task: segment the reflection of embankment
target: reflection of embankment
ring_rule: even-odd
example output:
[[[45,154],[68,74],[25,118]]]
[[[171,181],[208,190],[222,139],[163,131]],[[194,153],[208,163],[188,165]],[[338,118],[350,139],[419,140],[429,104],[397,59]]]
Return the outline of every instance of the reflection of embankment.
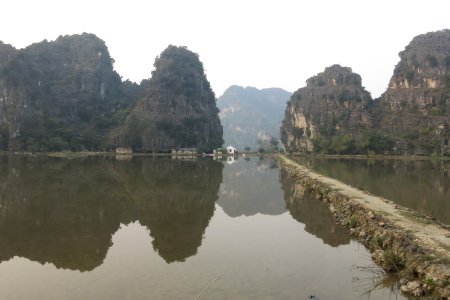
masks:
[[[111,244],[111,237],[117,230],[121,224],[137,220],[150,229],[155,250],[167,261],[183,260],[194,254],[200,245],[204,231],[213,213],[221,178],[222,164],[210,161],[190,162],[174,162],[162,159],[134,159],[130,161],[118,161],[87,158],[73,160],[24,157],[10,157],[2,156],[0,168],[0,261],[4,261],[18,255],[42,263],[51,262],[57,267],[85,271],[92,270],[102,263]]]
[[[400,283],[402,292],[411,293],[415,296],[425,295],[431,299],[440,299],[450,296],[450,287],[446,283],[450,277],[450,269],[449,265],[450,257],[450,242],[448,238],[448,226],[416,213],[389,200],[378,197],[345,184],[332,178],[321,175],[306,168],[283,156],[279,156],[285,170],[297,181],[308,188],[315,197],[328,205],[329,209],[335,211],[333,215],[340,224],[348,227],[354,236],[371,250],[373,260],[388,272],[398,272],[398,278],[407,277],[406,281],[402,280]],[[432,278],[432,285],[422,283],[424,278]]]
[[[285,195],[285,199],[286,205],[292,217],[301,223],[305,224],[305,230],[315,236],[323,240],[323,242],[334,247],[344,244],[348,244],[350,242],[350,238],[344,227],[337,225],[334,221],[327,208],[319,203],[313,197],[310,193],[306,192],[304,187],[290,178],[285,169],[280,169],[280,179]]]
[[[278,215],[284,213],[286,210],[284,203],[278,199],[282,196],[279,183],[276,179],[278,176],[278,171],[277,162],[271,158],[259,159],[255,157],[248,160],[241,159],[238,163],[228,166],[224,169],[223,176],[223,182],[220,189],[220,197],[217,204],[221,206],[225,213],[231,217],[246,216],[251,216],[259,213],[267,215]]]
[[[450,172],[450,162],[438,160],[378,159],[366,159],[320,158],[298,157],[299,162],[309,168],[327,176],[337,179],[345,183],[368,191],[373,194],[390,199],[401,205],[408,207],[419,212],[436,218],[442,222],[450,224],[450,184],[449,176]]]

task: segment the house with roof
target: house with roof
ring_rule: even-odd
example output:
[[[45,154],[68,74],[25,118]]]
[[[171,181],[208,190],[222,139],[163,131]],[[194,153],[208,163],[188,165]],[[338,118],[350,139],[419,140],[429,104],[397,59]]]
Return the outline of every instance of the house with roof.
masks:
[[[233,155],[238,153],[236,152],[238,152],[236,148],[230,145],[231,146],[226,147],[227,153],[227,155]]]

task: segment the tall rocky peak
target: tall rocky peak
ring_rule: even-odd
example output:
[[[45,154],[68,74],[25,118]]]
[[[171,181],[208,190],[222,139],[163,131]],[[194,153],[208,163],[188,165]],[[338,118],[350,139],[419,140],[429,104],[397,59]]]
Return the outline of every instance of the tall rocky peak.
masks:
[[[399,53],[400,61],[395,68],[394,73],[390,81],[387,92],[383,95],[382,99],[391,111],[409,111],[413,113],[444,115],[448,104],[445,100],[449,94],[450,78],[450,30],[444,30],[416,36],[405,49],[405,50]]]
[[[370,153],[413,154],[437,154],[450,153],[450,30],[444,30],[416,36],[400,55],[400,61],[395,68],[387,90],[379,99],[371,101],[370,96],[361,85],[361,79],[359,75],[352,73],[350,68],[345,68],[335,65],[307,81],[307,87],[298,90],[292,97],[288,105],[281,130],[283,143],[289,151],[310,151],[333,154]]]
[[[77,88],[85,89],[84,84],[98,84],[91,81],[93,76],[107,77],[113,73],[113,61],[104,42],[93,34],[84,33],[80,35],[61,36],[54,41],[50,42],[46,40],[31,45],[19,51],[18,55],[7,65],[2,75],[8,76],[10,81],[16,84],[33,83],[28,81],[36,79],[35,85],[49,85],[53,84],[52,80],[57,80],[61,81],[74,79],[78,84]],[[97,92],[101,93],[104,98],[107,89],[103,86],[103,91],[100,87]],[[121,79],[117,74],[113,74],[118,78]]]
[[[368,113],[368,108],[372,102],[370,94],[361,86],[361,76],[352,72],[351,68],[334,65],[327,68],[321,73],[307,80],[307,86],[296,91],[292,96],[287,106],[283,123],[281,129],[281,135],[282,141],[288,151],[300,151],[307,152],[328,146],[332,141],[337,144],[342,144],[340,139],[349,134],[359,135],[363,130],[371,127],[371,119]]]
[[[320,73],[319,74],[308,79],[306,82],[308,87],[315,86],[338,86],[347,87],[355,86],[356,88],[360,88],[362,83],[360,75],[352,72],[352,69],[348,67],[343,67],[337,64],[329,67],[325,68],[324,72]]]
[[[55,150],[93,150],[105,148],[103,136],[110,127],[120,122],[120,113],[131,105],[123,91],[120,77],[113,69],[113,61],[104,42],[93,34],[84,33],[80,35],[61,36],[54,41],[49,42],[45,40],[31,45],[14,53],[9,46],[0,45],[0,59],[7,53],[9,59],[0,71],[0,135],[0,143],[3,149],[40,151]]]
[[[198,54],[190,51],[185,47],[180,47],[169,45],[154,62],[155,69],[149,82],[147,89],[127,120],[124,128],[120,129],[118,134],[113,137],[114,143],[129,146],[140,151],[166,150],[174,148],[189,147],[195,147],[202,151],[209,151],[223,144],[222,133],[222,127],[218,115],[219,111],[216,105],[216,99],[204,72],[203,66],[199,59]]]
[[[270,142],[274,139],[279,140],[279,130],[287,102],[292,94],[280,88],[273,88],[259,89],[252,87],[243,87],[234,85],[226,89],[222,96],[218,98],[218,106],[220,110],[220,116],[224,131],[225,146],[232,145],[239,149],[243,149],[249,147],[254,150],[261,148],[273,146]]]
[[[400,61],[395,68],[387,90],[381,97],[382,116],[377,116],[381,119],[379,127],[396,140],[395,152],[420,154],[429,153],[442,153],[445,147],[449,146],[450,126],[450,29],[428,33],[415,37],[400,55]]]

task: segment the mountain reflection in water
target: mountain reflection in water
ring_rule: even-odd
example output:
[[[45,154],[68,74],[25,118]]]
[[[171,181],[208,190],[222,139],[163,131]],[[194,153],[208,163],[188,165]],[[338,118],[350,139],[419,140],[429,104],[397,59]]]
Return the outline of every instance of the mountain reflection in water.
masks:
[[[421,213],[434,217],[443,223],[450,224],[450,161],[439,160],[383,159],[314,158],[305,157],[292,157],[307,167],[325,175],[334,178],[358,188],[364,189],[375,195],[381,196]]]
[[[122,160],[111,157],[65,159],[38,157],[0,156],[0,289],[4,299],[91,299],[100,300],[123,299],[196,299],[205,289],[202,299],[303,299],[315,294],[320,299],[359,299],[364,292],[360,287],[364,282],[354,282],[354,278],[362,278],[368,275],[353,267],[371,264],[368,252],[333,223],[331,216],[321,204],[311,197],[281,169],[273,159],[252,157],[238,160],[232,164],[205,159],[183,161],[166,158],[132,157]],[[371,299],[380,300],[389,298],[390,289],[382,288],[369,295]]]
[[[284,192],[286,205],[293,218],[299,222],[305,224],[305,231],[323,240],[324,243],[334,247],[349,243],[351,239],[344,227],[337,225],[331,215],[326,206],[318,202],[302,185],[291,178],[285,169],[281,169],[280,174],[280,179]]]
[[[278,177],[279,171],[276,160],[269,158],[252,158],[246,157],[246,159],[239,159],[239,162],[228,166],[224,169],[223,180],[220,190],[220,196],[218,203],[229,217],[250,216],[258,213],[266,215],[279,215],[287,211],[285,205],[279,198],[281,188],[278,181],[273,179]]]
[[[128,161],[88,158],[68,160],[62,159],[6,156],[2,156],[0,174],[0,201],[1,205],[0,226],[0,261],[4,261],[18,255],[42,263],[51,262],[58,268],[86,271],[94,269],[102,263],[111,244],[111,237],[118,229],[121,223],[127,224],[137,220],[149,229],[153,240],[153,248],[167,262],[181,261],[195,254],[202,241],[202,236],[214,212],[214,207],[222,177],[223,164],[212,160],[184,161],[144,158]]]

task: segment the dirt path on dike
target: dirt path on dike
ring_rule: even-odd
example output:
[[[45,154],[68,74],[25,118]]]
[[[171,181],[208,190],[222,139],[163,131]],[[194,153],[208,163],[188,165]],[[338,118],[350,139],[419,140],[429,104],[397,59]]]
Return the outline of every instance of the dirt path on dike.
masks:
[[[306,168],[286,157],[281,155],[280,158],[283,163],[296,171],[330,187],[330,188],[343,194],[350,198],[352,202],[376,214],[382,215],[397,228],[414,235],[416,243],[426,250],[430,250],[450,260],[450,231],[442,224],[431,220],[431,218],[425,218],[410,209],[402,207],[391,201],[384,198],[373,195],[336,180],[319,174],[311,170]]]

